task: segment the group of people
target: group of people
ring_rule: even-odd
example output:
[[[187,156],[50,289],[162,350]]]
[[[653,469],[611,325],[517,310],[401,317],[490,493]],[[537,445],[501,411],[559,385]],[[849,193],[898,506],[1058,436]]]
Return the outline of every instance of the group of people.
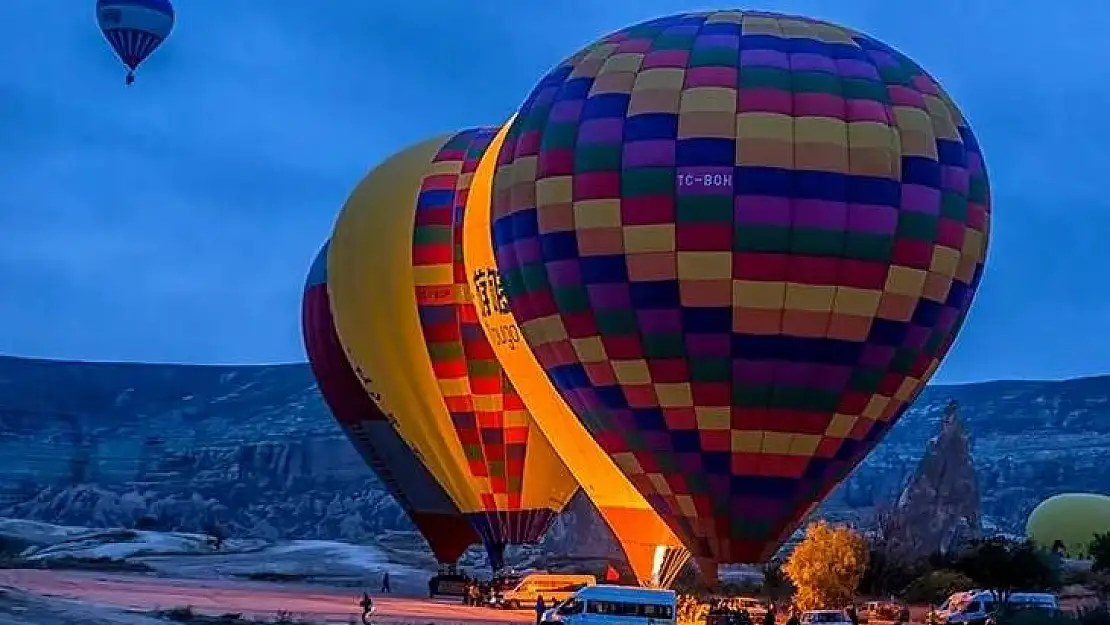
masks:
[[[489,599],[492,595],[492,585],[487,582],[482,582],[478,580],[467,578],[464,585],[462,600],[464,605],[477,607],[487,604]]]

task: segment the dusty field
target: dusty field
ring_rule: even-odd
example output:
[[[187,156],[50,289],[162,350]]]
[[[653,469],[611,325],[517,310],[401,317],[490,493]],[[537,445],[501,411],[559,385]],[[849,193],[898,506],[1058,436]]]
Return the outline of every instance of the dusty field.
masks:
[[[74,571],[21,569],[0,569],[0,587],[6,586],[37,595],[79,602],[101,607],[148,611],[190,605],[195,612],[215,615],[232,612],[255,618],[271,618],[281,613],[290,613],[298,617],[329,622],[348,623],[351,617],[358,615],[358,593],[351,590],[292,584],[219,580],[171,579],[129,574],[99,573]],[[383,625],[465,624],[513,625],[532,622],[533,616],[527,611],[516,612],[463,606],[456,600],[433,600],[411,597],[375,595],[375,622]]]

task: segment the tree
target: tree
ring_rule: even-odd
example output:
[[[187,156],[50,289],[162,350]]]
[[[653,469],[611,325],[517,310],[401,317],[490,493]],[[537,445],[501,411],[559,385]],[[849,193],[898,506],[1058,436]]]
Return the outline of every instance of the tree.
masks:
[[[861,579],[859,588],[863,593],[877,597],[885,597],[898,594],[925,572],[927,568],[921,559],[913,559],[896,551],[885,549],[880,545],[871,544],[868,554],[868,566]]]
[[[760,587],[760,594],[770,601],[775,602],[791,595],[793,591],[789,580],[784,573],[781,564],[777,562],[770,562],[763,567],[763,581]]]
[[[846,606],[854,600],[855,592],[867,566],[868,551],[866,543],[860,535],[846,527],[834,527],[823,521],[819,521],[808,526],[804,540],[796,546],[782,568],[786,576],[796,588],[795,601],[800,609],[838,608]]]
[[[135,522],[134,527],[136,530],[145,531],[153,531],[158,530],[161,525],[160,519],[152,515],[144,515]]]
[[[1059,572],[1053,567],[1048,558],[1029,541],[1013,541],[998,536],[973,542],[957,559],[958,569],[982,587],[993,592],[1000,604],[1005,604],[1014,590],[1052,589],[1059,586]]]
[[[226,536],[226,532],[222,526],[217,522],[213,521],[205,526],[204,531],[215,550],[221,550]]]
[[[1096,534],[1089,545],[1088,552],[1093,561],[1092,566],[1092,571],[1110,573],[1110,532]]]
[[[1095,593],[1100,605],[1106,606],[1110,605],[1110,572],[1102,572],[1100,571],[1092,574],[1088,584],[1089,588]]]

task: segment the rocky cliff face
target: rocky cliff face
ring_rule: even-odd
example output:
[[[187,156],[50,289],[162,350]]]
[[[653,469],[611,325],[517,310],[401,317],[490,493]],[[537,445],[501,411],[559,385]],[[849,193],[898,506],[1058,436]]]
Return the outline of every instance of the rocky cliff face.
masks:
[[[299,538],[340,538],[357,541],[387,529],[408,529],[408,521],[379,485],[332,421],[305,365],[227,367],[76,363],[0,358],[0,515],[88,525],[127,525],[144,516],[154,516],[163,528],[196,531],[215,519],[239,535]],[[987,520],[1007,531],[1018,531],[1030,509],[1047,496],[1066,491],[1100,491],[1099,468],[1110,459],[1110,377],[1058,382],[1006,382],[930,388],[862,466],[820,509],[825,517],[857,519],[870,517],[876,506],[894,499],[903,489],[941,423],[945,406],[951,398],[960,403]],[[585,529],[605,527],[583,499],[553,527],[547,547],[554,553],[566,552],[570,536],[598,536],[594,543],[575,547],[593,557],[613,552],[606,532]]]
[[[924,456],[902,494],[889,510],[879,515],[878,524],[888,547],[907,553],[922,555],[948,549],[957,543],[982,535],[981,503],[977,477],[971,458],[968,439],[955,402],[950,402],[946,408],[939,433],[927,443]]]

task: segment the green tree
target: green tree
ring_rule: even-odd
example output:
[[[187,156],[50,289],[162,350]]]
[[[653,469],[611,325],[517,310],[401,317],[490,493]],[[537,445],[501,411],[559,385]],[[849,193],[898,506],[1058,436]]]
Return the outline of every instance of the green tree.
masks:
[[[786,576],[780,563],[774,561],[765,565],[762,570],[763,576],[763,581],[760,587],[760,594],[767,599],[773,602],[776,602],[792,595],[794,591],[789,579]]]
[[[992,591],[1000,603],[1004,604],[1008,601],[1010,594],[1016,590],[1054,589],[1059,587],[1059,574],[1046,555],[1036,548],[1031,541],[1014,541],[998,537],[973,542],[957,559],[958,569],[983,588]]]
[[[823,521],[819,521],[808,526],[804,540],[797,545],[783,566],[783,572],[796,589],[794,597],[795,603],[800,609],[841,608],[851,603],[867,566],[868,551],[866,543],[860,535],[846,527],[834,527]]]
[[[886,597],[899,594],[913,581],[927,571],[928,567],[924,562],[885,548],[881,545],[872,545],[869,551],[867,568],[860,582],[859,590],[864,594],[876,597]]]
[[[1110,573],[1110,531],[1104,533],[1096,534],[1089,545],[1088,552],[1093,561],[1092,566],[1092,570],[1096,572],[1105,572]]]

